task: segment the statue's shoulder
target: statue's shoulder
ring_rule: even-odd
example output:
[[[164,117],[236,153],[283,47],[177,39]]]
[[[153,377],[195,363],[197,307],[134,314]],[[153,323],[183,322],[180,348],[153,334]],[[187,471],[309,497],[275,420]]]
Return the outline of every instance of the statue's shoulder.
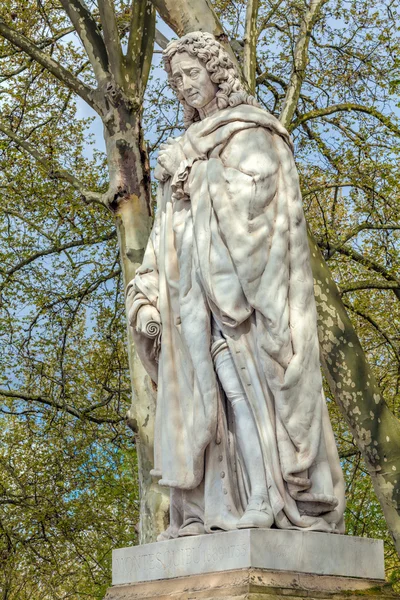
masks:
[[[253,176],[257,176],[264,178],[277,170],[279,166],[279,159],[276,150],[273,133],[268,129],[261,125],[252,127],[244,128],[236,132],[229,140],[221,153],[220,157],[225,167],[231,167]]]
[[[227,119],[240,120],[259,122],[261,127],[268,123],[272,126],[280,129],[284,129],[277,118],[265,109],[258,105],[247,104],[243,103],[233,107],[228,107],[222,111]]]
[[[285,141],[293,152],[293,144],[290,136],[288,132],[276,117],[261,107],[248,104],[241,104],[235,107],[230,107],[223,110],[225,120],[234,121],[241,121],[245,124],[250,123],[254,124],[272,134],[275,134]]]

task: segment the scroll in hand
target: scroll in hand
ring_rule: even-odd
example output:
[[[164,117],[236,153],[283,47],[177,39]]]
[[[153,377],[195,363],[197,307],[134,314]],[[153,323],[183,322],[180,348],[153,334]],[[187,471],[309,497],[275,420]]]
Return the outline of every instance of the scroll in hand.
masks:
[[[151,338],[155,338],[161,334],[161,323],[153,320],[151,320],[146,323],[144,331],[142,333],[148,337]]]
[[[135,327],[138,332],[150,339],[154,341],[153,350],[156,360],[160,351],[162,328],[160,314],[158,310],[152,305],[144,305],[139,310],[136,317],[136,323]]]

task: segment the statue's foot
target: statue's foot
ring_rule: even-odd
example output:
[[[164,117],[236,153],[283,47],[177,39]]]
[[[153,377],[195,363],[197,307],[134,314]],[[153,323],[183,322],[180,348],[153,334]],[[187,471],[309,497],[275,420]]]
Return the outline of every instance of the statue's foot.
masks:
[[[157,542],[161,541],[165,541],[171,539],[176,539],[178,535],[178,531],[177,527],[174,527],[170,525],[168,528],[157,536]]]
[[[237,529],[256,528],[270,528],[274,521],[273,512],[267,497],[261,494],[256,494],[250,497],[248,505],[243,515],[236,525]]]
[[[195,521],[197,522],[192,522],[187,525],[180,528],[178,534],[179,537],[201,535],[206,533],[203,523],[199,522]]]

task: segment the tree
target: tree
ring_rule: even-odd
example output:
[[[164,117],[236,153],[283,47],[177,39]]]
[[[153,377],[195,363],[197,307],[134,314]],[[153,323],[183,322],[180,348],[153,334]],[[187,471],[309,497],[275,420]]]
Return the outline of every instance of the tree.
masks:
[[[396,139],[399,129],[391,107],[398,83],[391,74],[398,67],[396,56],[398,45],[395,28],[396,8],[361,2],[333,3],[313,0],[310,4],[295,2],[216,2],[184,0],[125,3],[105,0],[86,6],[78,0],[62,1],[62,7],[46,1],[34,15],[30,2],[21,14],[11,2],[1,8],[0,33],[3,38],[2,56],[10,63],[2,79],[5,89],[0,128],[7,157],[14,156],[14,163],[5,168],[7,193],[21,199],[17,210],[8,204],[5,211],[14,235],[22,235],[21,225],[37,233],[27,240],[22,261],[10,254],[6,278],[8,293],[26,294],[25,269],[35,268],[36,260],[58,253],[75,264],[89,259],[91,245],[102,243],[112,255],[113,214],[118,236],[123,279],[126,284],[140,262],[151,222],[150,168],[142,129],[142,104],[149,71],[155,31],[155,8],[178,35],[199,28],[211,30],[239,60],[250,89],[255,89],[260,102],[280,118],[295,137],[309,224],[319,243],[311,242],[324,370],[333,396],[341,407],[365,461],[397,547],[399,531],[398,498],[399,424],[384,402],[336,286],[319,251],[328,259],[337,280],[342,282],[342,294],[373,360],[380,361],[373,371],[379,376],[385,370],[382,363],[394,359],[397,372],[388,374],[381,389],[397,411],[399,361],[398,332],[394,321],[383,322],[375,312],[398,295],[396,231]],[[129,339],[129,364],[134,398],[129,421],[136,433],[141,491],[141,541],[149,541],[164,524],[167,501],[150,478],[154,392]],[[23,372],[18,386],[14,375],[5,379],[2,396],[44,404],[82,419],[112,419],[113,395],[108,402],[105,392],[91,404],[88,388],[81,396],[86,399],[81,407],[61,372],[69,334],[62,353],[56,357],[57,385],[51,372],[28,377]],[[91,174],[63,135],[72,101],[78,95],[103,119],[107,151],[108,182],[103,168],[91,164]],[[92,289],[107,284],[99,267],[90,279],[83,268],[77,291],[71,281],[58,297],[72,324]],[[71,214],[59,219],[65,234],[48,240],[39,222],[45,216],[56,223],[55,213],[42,207],[32,219],[28,196],[48,198],[47,207],[57,206],[54,189],[69,197],[60,207],[71,206]],[[53,311],[51,327],[59,316],[49,282],[42,309]],[[31,182],[28,176],[16,177],[22,161],[26,173],[35,168],[38,184]],[[60,100],[51,112],[47,107],[49,93]],[[121,277],[116,261],[107,281]],[[353,241],[364,232],[376,237],[361,237],[361,251]],[[82,150],[82,132],[74,142]],[[367,338],[373,336],[375,347],[371,350]],[[72,34],[81,40],[81,47],[72,41]],[[37,357],[43,349],[44,343],[37,344]],[[9,326],[15,322],[10,310]]]

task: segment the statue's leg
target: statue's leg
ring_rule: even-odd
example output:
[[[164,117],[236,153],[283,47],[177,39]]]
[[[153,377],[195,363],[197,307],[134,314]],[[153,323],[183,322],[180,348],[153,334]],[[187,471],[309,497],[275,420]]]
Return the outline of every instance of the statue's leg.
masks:
[[[189,490],[182,490],[182,498],[183,522],[178,534],[179,537],[203,534],[205,533],[204,520],[204,480],[196,488]]]
[[[274,521],[272,510],[269,502],[267,484],[263,459],[256,426],[242,385],[238,375],[229,350],[225,342],[225,348],[220,342],[217,354],[214,357],[215,368],[220,382],[224,390],[225,394],[233,409],[236,437],[239,450],[250,485],[250,496],[246,511],[238,523],[237,528],[260,527],[270,527]]]

